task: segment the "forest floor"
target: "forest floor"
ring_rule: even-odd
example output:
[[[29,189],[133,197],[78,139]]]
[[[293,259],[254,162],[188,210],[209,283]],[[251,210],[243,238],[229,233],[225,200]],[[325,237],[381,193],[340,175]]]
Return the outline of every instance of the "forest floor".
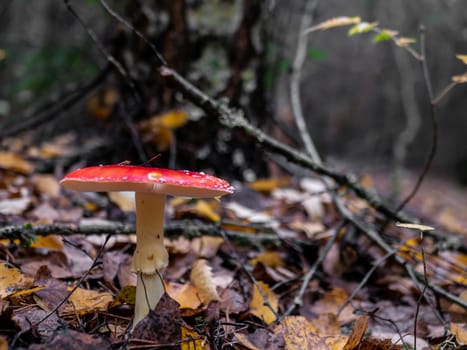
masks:
[[[0,153],[0,236],[3,240],[0,246],[0,350],[18,348],[43,349],[57,348],[90,349],[158,349],[162,348],[207,349],[455,349],[467,343],[466,310],[454,300],[467,301],[466,283],[467,190],[442,179],[428,178],[409,207],[410,213],[421,218],[423,224],[435,226],[436,230],[423,232],[389,223],[379,236],[394,250],[389,253],[381,249],[362,231],[357,229],[340,216],[320,181],[315,178],[265,179],[248,184],[233,182],[237,192],[220,200],[193,200],[170,198],[167,205],[166,246],[170,255],[170,264],[164,275],[167,294],[145,320],[131,330],[131,319],[133,314],[135,275],[131,270],[131,257],[135,244],[133,203],[126,195],[79,193],[62,189],[57,180],[63,175],[58,167],[55,174],[38,174],[35,164],[11,152]],[[384,221],[366,202],[346,192],[339,192],[352,214],[372,227],[378,228]],[[371,177],[362,178],[362,183],[387,191],[390,181],[384,172],[374,172]],[[414,183],[415,175],[409,173],[403,176],[407,186]],[[407,274],[407,265],[415,275]]]

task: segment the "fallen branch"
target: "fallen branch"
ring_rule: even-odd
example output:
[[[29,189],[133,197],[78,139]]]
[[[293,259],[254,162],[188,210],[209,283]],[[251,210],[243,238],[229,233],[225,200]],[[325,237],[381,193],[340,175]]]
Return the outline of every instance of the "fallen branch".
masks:
[[[59,223],[40,225],[32,225],[30,224],[6,226],[0,229],[0,239],[17,240],[24,244],[32,241],[35,236],[44,236],[55,234],[66,236],[77,234],[89,235],[100,234],[135,234],[135,224],[128,224],[120,222],[106,221],[102,221],[79,224]],[[165,226],[165,235],[169,238],[174,239],[182,235],[190,239],[205,235],[216,236],[223,236],[220,231],[222,230],[222,223],[207,223],[197,220],[180,220],[168,222]],[[256,227],[252,227],[257,233],[248,233],[232,230],[224,230],[225,235],[232,239],[249,244],[271,244],[275,245],[280,244],[281,240],[276,234],[272,233],[266,229],[261,230]],[[237,224],[228,221],[229,227],[237,226],[241,229],[244,225],[241,223]]]

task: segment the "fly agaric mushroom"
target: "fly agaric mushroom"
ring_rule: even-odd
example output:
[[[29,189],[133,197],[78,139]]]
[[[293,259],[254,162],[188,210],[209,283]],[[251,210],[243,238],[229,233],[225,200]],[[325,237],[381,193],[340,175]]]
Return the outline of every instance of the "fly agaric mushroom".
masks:
[[[216,177],[202,173],[126,165],[103,165],[78,169],[68,174],[59,182],[66,188],[78,191],[93,192],[135,191],[136,208],[136,231],[137,239],[136,248],[133,258],[133,268],[137,275],[134,325],[144,318],[149,311],[154,309],[164,292],[164,288],[161,274],[168,264],[168,254],[163,244],[163,228],[165,200],[167,195],[200,198],[219,197],[226,194],[233,193],[234,188],[225,181]]]

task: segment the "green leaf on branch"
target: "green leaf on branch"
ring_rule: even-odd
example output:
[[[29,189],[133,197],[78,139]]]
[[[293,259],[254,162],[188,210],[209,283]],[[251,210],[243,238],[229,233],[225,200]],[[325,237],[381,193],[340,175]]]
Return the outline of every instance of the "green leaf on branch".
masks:
[[[376,22],[371,23],[367,22],[361,22],[363,23],[359,23],[351,27],[348,32],[348,35],[351,36],[355,35],[369,32],[373,30],[377,27],[378,23]]]
[[[376,35],[375,35],[372,41],[375,43],[378,43],[390,40],[394,38],[397,34],[397,31],[387,30],[386,29],[381,31]]]

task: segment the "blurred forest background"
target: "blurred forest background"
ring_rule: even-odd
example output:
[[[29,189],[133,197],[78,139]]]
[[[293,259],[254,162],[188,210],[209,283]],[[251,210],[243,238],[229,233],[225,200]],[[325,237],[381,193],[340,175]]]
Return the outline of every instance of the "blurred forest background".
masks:
[[[233,131],[221,129],[215,121],[168,88],[156,71],[157,61],[149,46],[107,12],[97,0],[70,2],[87,27],[93,31],[107,53],[116,59],[128,75],[124,78],[108,62],[99,48],[68,9],[65,1],[47,0],[27,2],[6,0],[0,3],[0,134],[2,139],[23,135],[26,142],[40,144],[60,134],[73,131],[73,137],[83,146],[70,162],[86,158],[89,162],[120,162],[127,159],[137,164],[161,153],[155,164],[198,170],[210,168],[217,174],[247,180],[269,175],[273,171],[251,140]],[[367,22],[377,21],[381,27],[396,30],[404,36],[418,38],[421,23],[426,27],[427,58],[435,95],[450,83],[450,77],[463,71],[465,66],[454,55],[467,53],[467,6],[462,0],[388,1],[377,0],[317,1],[311,6],[303,0],[276,1],[203,0],[143,1],[109,1],[108,5],[153,42],[171,66],[205,92],[213,96],[222,97],[233,106],[242,106],[247,113],[247,118],[263,130],[296,147],[301,147],[291,110],[290,81],[303,15],[308,14],[311,25],[337,16],[359,16]],[[321,155],[329,161],[342,160],[352,163],[351,169],[363,171],[367,168],[393,168],[397,146],[406,148],[400,159],[407,167],[419,168],[425,162],[431,143],[430,108],[419,63],[406,52],[389,42],[373,43],[370,36],[348,37],[344,28],[309,34],[300,82],[303,110],[310,133]],[[439,105],[439,142],[434,168],[440,173],[467,183],[467,123],[465,103],[466,86],[461,85],[452,90]],[[415,132],[403,146],[400,139],[410,118]],[[168,126],[159,117],[172,112]]]

